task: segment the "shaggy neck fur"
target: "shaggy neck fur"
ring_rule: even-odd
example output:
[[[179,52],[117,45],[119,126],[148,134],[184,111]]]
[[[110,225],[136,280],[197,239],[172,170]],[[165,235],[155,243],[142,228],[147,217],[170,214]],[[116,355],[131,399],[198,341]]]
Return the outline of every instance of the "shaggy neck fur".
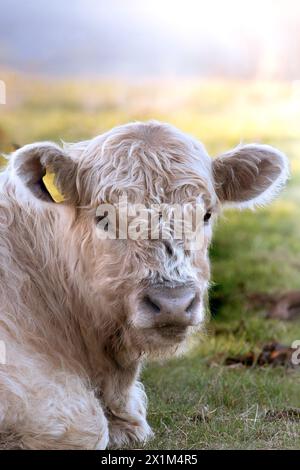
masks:
[[[18,340],[19,331],[22,331],[22,343],[29,344],[33,351],[37,349],[62,367],[67,358],[69,368],[71,363],[78,374],[78,364],[82,365],[82,372],[94,381],[106,368],[127,369],[131,370],[129,383],[137,372],[140,352],[129,349],[130,336],[126,336],[125,325],[108,322],[103,329],[103,317],[99,311],[99,299],[95,299],[79,289],[85,270],[79,261],[84,239],[84,233],[76,233],[72,228],[74,221],[74,210],[64,207],[52,209],[51,204],[42,204],[34,208],[23,196],[24,202],[16,193],[16,188],[7,173],[2,175],[2,184],[0,200],[0,293],[2,301],[1,308],[4,314],[1,319],[5,326],[8,336]],[[102,325],[95,324],[95,318],[102,318]],[[68,246],[68,259],[66,253],[64,246]],[[8,347],[8,360],[11,353]],[[57,354],[52,354],[53,349]]]

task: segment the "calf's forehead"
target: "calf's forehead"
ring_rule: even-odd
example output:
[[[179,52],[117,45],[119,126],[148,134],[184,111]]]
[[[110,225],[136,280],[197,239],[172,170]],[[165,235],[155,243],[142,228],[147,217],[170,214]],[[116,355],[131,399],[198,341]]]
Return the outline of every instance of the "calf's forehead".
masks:
[[[194,192],[205,193],[206,197],[214,198],[215,194],[213,185],[212,168],[212,162],[203,145],[191,137],[183,133],[170,125],[157,123],[138,123],[121,126],[113,129],[107,133],[94,139],[87,144],[81,156],[79,172],[88,180],[85,184],[93,186],[93,199],[108,200],[114,195],[121,192],[136,195],[144,199],[147,195],[156,199],[162,196],[169,197],[173,192],[177,193],[177,200],[180,193]]]

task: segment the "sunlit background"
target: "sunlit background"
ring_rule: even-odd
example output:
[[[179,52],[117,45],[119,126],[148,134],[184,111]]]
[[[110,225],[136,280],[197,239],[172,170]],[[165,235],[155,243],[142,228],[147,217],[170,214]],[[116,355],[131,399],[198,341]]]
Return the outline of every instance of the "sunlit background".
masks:
[[[162,369],[160,365],[148,367],[143,374],[150,401],[149,418],[157,437],[149,444],[149,448],[300,448],[299,420],[291,422],[283,417],[271,422],[263,419],[268,410],[282,410],[289,406],[300,408],[299,375],[283,368],[226,368],[223,363],[225,357],[253,351],[258,353],[266,342],[275,340],[288,345],[300,337],[300,322],[283,322],[265,319],[265,310],[249,303],[252,293],[276,294],[300,288],[300,240],[300,0],[0,0],[0,79],[6,84],[6,105],[0,104],[0,153],[8,153],[19,146],[39,140],[72,141],[90,138],[116,125],[134,120],[156,119],[169,122],[202,140],[212,157],[242,142],[261,142],[271,144],[287,154],[291,162],[292,176],[288,188],[273,205],[257,212],[227,212],[217,225],[211,251],[213,286],[210,292],[212,319],[206,338],[189,357],[171,362]],[[199,411],[203,405],[208,412],[208,420]]]
[[[2,65],[10,66],[22,71],[48,75],[119,76],[135,78],[144,76],[161,77],[185,76],[280,79],[298,79],[300,70],[300,2],[296,0],[147,0],[25,0],[2,0],[0,8],[0,61]]]

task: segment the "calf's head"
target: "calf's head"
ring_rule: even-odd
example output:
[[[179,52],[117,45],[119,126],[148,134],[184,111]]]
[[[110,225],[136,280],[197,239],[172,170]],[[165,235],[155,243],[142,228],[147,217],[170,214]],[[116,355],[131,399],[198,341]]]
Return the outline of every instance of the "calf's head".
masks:
[[[27,190],[28,200],[37,202],[35,211],[47,210],[58,214],[59,228],[57,235],[73,283],[93,314],[95,328],[113,328],[120,333],[126,331],[128,336],[145,351],[164,351],[182,343],[190,331],[200,326],[204,319],[204,304],[209,278],[208,248],[214,221],[223,204],[243,208],[263,204],[271,200],[287,179],[288,167],[286,156],[268,145],[242,145],[212,160],[201,143],[166,124],[151,122],[130,124],[118,127],[89,141],[66,145],[64,150],[52,143],[39,143],[26,146],[15,152],[11,165],[14,176]],[[193,214],[201,214],[201,220],[197,219],[194,232],[201,231],[201,242],[191,248],[183,233],[181,237],[175,236],[175,219],[170,220],[170,207],[183,208]],[[55,174],[56,185],[65,198],[62,204],[55,204],[43,182],[46,170]],[[119,200],[126,198],[127,212],[125,228],[120,229],[125,215]],[[112,218],[109,207],[116,208]],[[159,232],[152,233],[153,224]],[[168,231],[163,231],[168,221]]]

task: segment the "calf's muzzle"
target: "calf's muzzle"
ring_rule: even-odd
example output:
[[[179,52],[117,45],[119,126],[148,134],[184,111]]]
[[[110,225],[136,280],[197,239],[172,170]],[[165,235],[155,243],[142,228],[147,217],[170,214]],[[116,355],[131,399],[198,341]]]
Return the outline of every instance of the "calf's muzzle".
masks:
[[[144,315],[151,316],[153,327],[172,327],[176,326],[185,328],[189,326],[196,325],[200,322],[201,304],[200,293],[193,287],[180,286],[178,287],[167,287],[163,285],[155,285],[157,286],[152,286],[145,291],[140,307],[142,310]]]

